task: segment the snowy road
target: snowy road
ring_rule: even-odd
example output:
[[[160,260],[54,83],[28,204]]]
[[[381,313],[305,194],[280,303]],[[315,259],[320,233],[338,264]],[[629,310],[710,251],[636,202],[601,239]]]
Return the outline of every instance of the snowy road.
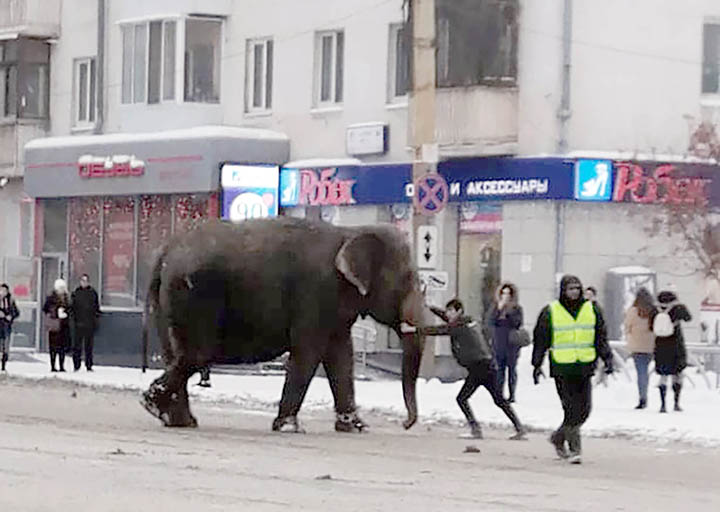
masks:
[[[489,430],[482,442],[459,439],[455,428],[422,426],[407,433],[384,418],[366,415],[374,430],[364,435],[342,435],[332,432],[332,416],[322,412],[304,415],[308,435],[273,434],[268,431],[272,417],[264,413],[248,413],[231,404],[193,403],[193,408],[202,426],[196,430],[165,430],[138,406],[136,392],[92,389],[57,380],[41,381],[2,378],[0,384],[0,510],[20,511],[65,510],[74,511],[223,511],[238,510],[261,511],[288,510],[336,511],[539,510],[567,511],[654,510],[720,510],[720,494],[717,490],[720,450],[672,444],[662,445],[618,440],[586,439],[586,463],[578,468],[554,460],[544,434],[533,434],[528,442],[506,441],[509,431]],[[480,447],[481,453],[462,453],[469,444]]]

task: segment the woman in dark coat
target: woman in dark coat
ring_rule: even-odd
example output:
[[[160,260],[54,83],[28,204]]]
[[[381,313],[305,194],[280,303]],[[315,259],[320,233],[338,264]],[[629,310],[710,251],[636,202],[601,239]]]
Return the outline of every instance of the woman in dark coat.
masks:
[[[523,326],[523,312],[518,302],[518,291],[514,284],[506,282],[499,287],[496,293],[496,301],[490,317],[490,324],[493,334],[493,343],[496,361],[498,368],[498,388],[500,393],[504,394],[505,377],[507,372],[509,388],[509,401],[514,403],[517,380],[517,363],[520,351],[520,347],[512,345],[509,340],[509,335],[511,331],[518,329]]]
[[[71,305],[66,283],[63,279],[57,279],[54,284],[54,290],[46,299],[43,307],[43,311],[46,316],[46,323],[49,333],[49,344],[51,369],[52,373],[57,371],[64,372],[65,351],[70,347],[69,313]],[[56,358],[59,359],[59,370],[57,369],[55,364]]]
[[[660,376],[660,382],[659,387],[661,399],[661,413],[666,413],[666,396],[668,379],[672,375],[672,386],[674,393],[674,411],[681,411],[679,402],[682,385],[682,372],[687,365],[687,357],[685,343],[680,321],[690,322],[692,317],[686,306],[678,301],[676,294],[671,291],[663,291],[658,294],[658,310],[653,316],[653,322],[656,315],[667,312],[673,325],[673,333],[669,336],[656,336],[654,354],[656,371]]]

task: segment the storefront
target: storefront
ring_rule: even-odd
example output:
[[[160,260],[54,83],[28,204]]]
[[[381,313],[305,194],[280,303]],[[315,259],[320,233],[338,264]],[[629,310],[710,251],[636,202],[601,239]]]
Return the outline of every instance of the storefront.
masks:
[[[143,134],[123,134],[37,139],[25,147],[25,191],[36,200],[34,253],[39,262],[37,309],[57,278],[63,276],[74,290],[81,275],[87,273],[99,295],[103,314],[96,338],[97,361],[101,364],[139,364],[141,315],[149,282],[152,263],[167,240],[174,234],[190,230],[208,219],[221,217],[221,168],[228,162],[277,174],[278,165],[287,160],[290,144],[285,136],[275,132],[227,127],[200,127],[192,129]],[[42,350],[46,349],[41,323],[35,322],[35,347]]]

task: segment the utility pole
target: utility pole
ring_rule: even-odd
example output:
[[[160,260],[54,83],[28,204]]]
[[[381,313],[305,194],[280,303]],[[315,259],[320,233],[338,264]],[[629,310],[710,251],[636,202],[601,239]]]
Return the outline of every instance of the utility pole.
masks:
[[[436,77],[435,6],[435,0],[409,0],[412,38],[412,67],[412,89],[409,100],[409,139],[413,152],[412,175],[414,184],[425,175],[437,171],[437,145],[435,141],[435,128],[436,112],[435,99]],[[420,377],[431,378],[434,373],[435,344],[433,337],[427,337],[420,369]],[[413,216],[413,243],[416,253],[419,249],[418,230],[421,226],[434,224],[429,217],[420,212],[415,201]]]

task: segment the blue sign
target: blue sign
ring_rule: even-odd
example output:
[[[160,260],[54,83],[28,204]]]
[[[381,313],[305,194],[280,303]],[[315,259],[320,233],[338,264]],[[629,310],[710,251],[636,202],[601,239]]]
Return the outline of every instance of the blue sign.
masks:
[[[575,165],[575,181],[574,198],[580,201],[610,201],[612,197],[612,161],[606,160],[578,159]]]
[[[561,158],[532,158],[489,157],[440,162],[437,172],[444,177],[449,186],[449,202],[465,202],[507,200],[573,199],[573,160]],[[367,165],[306,169],[282,169],[280,177],[280,206],[315,205],[391,204],[412,202],[414,191],[411,164],[373,164]]]
[[[279,168],[274,166],[257,166],[224,164],[221,170],[221,176],[223,211],[222,218],[235,222],[239,222],[251,218],[273,217],[278,215],[278,188]]]

